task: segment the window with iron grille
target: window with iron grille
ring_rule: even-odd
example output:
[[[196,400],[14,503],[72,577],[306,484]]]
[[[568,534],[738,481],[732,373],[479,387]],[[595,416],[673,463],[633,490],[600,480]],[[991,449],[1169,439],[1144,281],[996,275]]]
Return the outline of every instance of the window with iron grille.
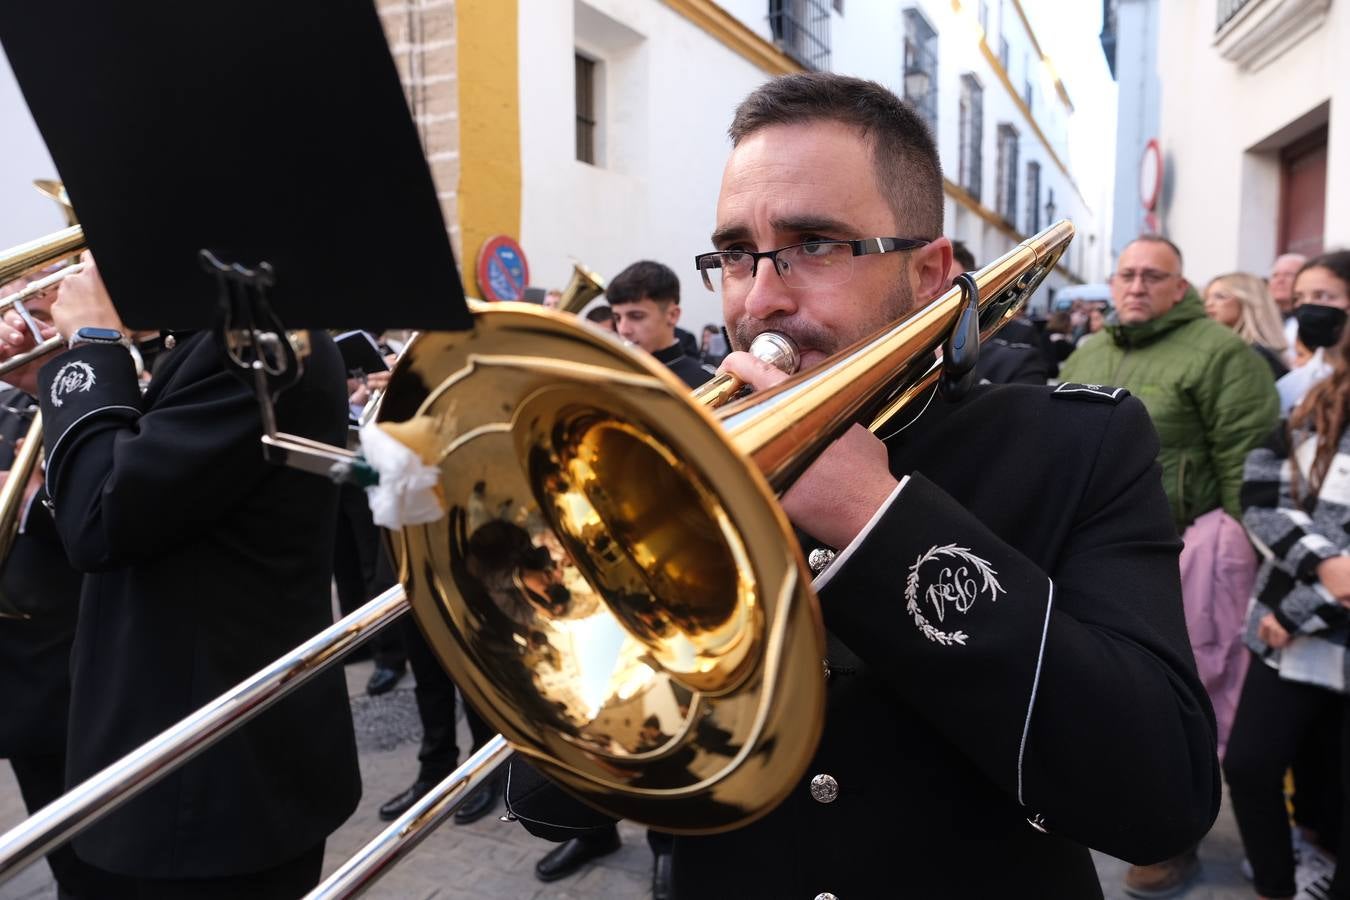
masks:
[[[1000,33],[998,43],[998,56],[999,62],[1005,73],[1009,73],[1010,63],[1010,47],[1007,39],[1008,25],[1007,5],[1005,0],[999,0],[998,21]]]
[[[1040,190],[1040,164],[1035,161],[1028,161],[1026,169],[1026,225],[1025,234],[1030,235],[1038,233],[1041,229],[1041,208],[1039,200]]]
[[[1011,124],[1003,123],[998,126],[996,167],[997,171],[996,190],[996,211],[1010,227],[1015,227],[1016,214],[1018,157],[1018,132]]]
[[[1024,55],[1024,93],[1023,98],[1028,110],[1034,110],[1033,102],[1034,98],[1033,89],[1033,67],[1030,55]]]
[[[829,70],[830,58],[830,7],[826,0],[769,0],[769,23],[774,42],[778,47],[808,69],[824,71]]]
[[[596,62],[579,54],[575,54],[576,124],[576,159],[591,164],[596,164],[595,137],[597,118],[595,87]]]
[[[961,77],[961,93],[959,103],[959,136],[958,183],[975,200],[980,200],[982,189],[982,148],[983,116],[982,112],[983,92],[982,85],[973,73],[967,73]]]
[[[937,127],[937,33],[918,10],[912,8],[905,11],[905,34],[902,78],[904,98],[920,115],[935,135]]]

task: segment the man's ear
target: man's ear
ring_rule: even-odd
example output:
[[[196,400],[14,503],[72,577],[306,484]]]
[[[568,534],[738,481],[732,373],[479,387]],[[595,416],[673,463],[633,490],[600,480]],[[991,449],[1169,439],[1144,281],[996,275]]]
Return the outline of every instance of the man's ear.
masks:
[[[922,304],[926,304],[938,296],[950,286],[949,272],[952,264],[952,247],[949,239],[944,236],[913,252],[913,270],[916,282],[915,289],[915,299]]]
[[[677,325],[681,314],[681,306],[676,302],[670,301],[667,306],[667,317],[668,323],[672,328]]]

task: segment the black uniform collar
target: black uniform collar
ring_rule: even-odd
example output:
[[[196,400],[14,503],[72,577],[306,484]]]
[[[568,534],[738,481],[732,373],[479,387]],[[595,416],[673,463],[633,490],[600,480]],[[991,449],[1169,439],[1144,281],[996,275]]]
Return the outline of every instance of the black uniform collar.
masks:
[[[677,340],[665,349],[657,351],[652,354],[656,359],[667,366],[671,365],[686,355],[679,341]]]

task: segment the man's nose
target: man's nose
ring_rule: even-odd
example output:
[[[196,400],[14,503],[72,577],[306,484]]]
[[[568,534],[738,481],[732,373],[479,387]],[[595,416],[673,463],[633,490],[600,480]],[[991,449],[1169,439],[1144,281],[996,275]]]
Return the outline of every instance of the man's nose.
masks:
[[[766,319],[776,314],[790,314],[796,311],[798,304],[797,292],[787,286],[773,262],[767,258],[762,258],[755,261],[755,270],[749,284],[744,306],[747,314],[758,319]]]

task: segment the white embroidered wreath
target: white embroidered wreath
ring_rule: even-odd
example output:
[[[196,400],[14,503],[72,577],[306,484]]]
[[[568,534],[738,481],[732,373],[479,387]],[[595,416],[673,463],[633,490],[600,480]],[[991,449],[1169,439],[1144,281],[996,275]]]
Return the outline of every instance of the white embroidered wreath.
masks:
[[[945,646],[956,644],[964,646],[969,636],[964,632],[959,630],[949,633],[932,626],[920,610],[918,599],[919,591],[919,570],[925,563],[941,557],[949,557],[961,560],[975,569],[982,579],[981,593],[988,591],[992,600],[997,600],[997,595],[1004,592],[997,578],[997,574],[988,562],[974,555],[969,549],[952,544],[932,547],[918,558],[909,570],[905,586],[906,610],[911,616],[915,624],[927,639]]]

